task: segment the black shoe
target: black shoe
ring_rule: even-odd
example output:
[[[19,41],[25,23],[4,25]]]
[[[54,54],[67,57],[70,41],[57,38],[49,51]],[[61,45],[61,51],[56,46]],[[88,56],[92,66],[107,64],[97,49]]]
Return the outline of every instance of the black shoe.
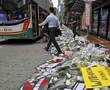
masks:
[[[59,54],[62,54],[62,52],[58,52],[58,53],[54,55],[59,56]]]

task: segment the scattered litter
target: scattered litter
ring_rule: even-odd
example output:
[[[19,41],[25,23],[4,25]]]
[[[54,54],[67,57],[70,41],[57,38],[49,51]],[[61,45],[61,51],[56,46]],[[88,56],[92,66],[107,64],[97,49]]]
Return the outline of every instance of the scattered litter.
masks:
[[[55,56],[55,55],[57,52],[54,46],[51,47],[50,52],[53,56],[53,59],[49,60],[43,64],[35,67],[33,71],[32,71],[34,79],[30,82],[29,80],[25,81],[21,88],[21,90],[86,90],[85,85],[86,87],[86,84],[83,79],[85,78],[82,76],[81,69],[83,67],[91,68],[95,66],[100,66],[98,65],[105,67],[109,67],[110,65],[110,51],[109,49],[105,49],[104,47],[100,45],[96,45],[91,43],[88,41],[87,41],[86,37],[78,36],[74,40],[73,37],[72,39],[73,35],[71,30],[63,30],[62,32],[62,36],[58,37],[57,36],[58,43],[62,50],[63,50],[63,54],[58,55],[60,56]],[[110,72],[110,69],[108,69],[108,72]],[[95,88],[95,87],[96,86],[92,87]],[[100,90],[99,87],[98,89]],[[105,89],[100,89],[103,90]],[[95,90],[94,88],[93,90]],[[97,89],[97,86],[96,87]]]

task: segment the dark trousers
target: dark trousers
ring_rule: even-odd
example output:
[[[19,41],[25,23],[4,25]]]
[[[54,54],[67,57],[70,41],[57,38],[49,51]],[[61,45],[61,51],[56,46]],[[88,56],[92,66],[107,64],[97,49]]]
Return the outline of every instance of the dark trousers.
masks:
[[[55,37],[56,29],[58,28],[52,27],[54,28],[49,28],[49,41],[47,45],[47,49],[49,49],[50,45],[53,43],[59,54],[60,53],[62,52],[56,40],[55,41]]]
[[[45,36],[47,39],[48,37],[48,33],[43,31],[42,29],[40,36],[37,37],[36,40],[37,41],[41,39]]]
[[[73,31],[74,36],[73,37],[75,38],[77,34],[76,29],[71,30]]]
[[[74,35],[73,37],[75,38],[77,34],[79,36],[78,32],[78,28],[77,30],[76,27],[72,29],[72,31]]]

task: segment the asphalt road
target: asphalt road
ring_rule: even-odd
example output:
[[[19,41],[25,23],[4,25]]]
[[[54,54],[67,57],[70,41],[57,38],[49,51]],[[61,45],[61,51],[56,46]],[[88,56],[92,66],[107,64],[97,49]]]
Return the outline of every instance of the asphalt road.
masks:
[[[51,58],[51,54],[50,56],[49,53],[44,50],[43,47],[44,47],[46,43],[36,42],[33,43],[29,42],[19,41],[19,43],[14,41],[5,42],[0,45],[0,90],[19,90],[19,89],[22,84],[24,80],[31,76],[32,69],[35,68],[33,67],[42,63]]]

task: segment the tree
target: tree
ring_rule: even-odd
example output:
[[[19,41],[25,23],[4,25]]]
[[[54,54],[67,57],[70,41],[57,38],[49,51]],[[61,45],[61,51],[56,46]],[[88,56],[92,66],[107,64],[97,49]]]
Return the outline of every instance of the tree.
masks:
[[[82,13],[83,12],[85,7],[85,3],[84,0],[69,0],[67,4],[68,10],[69,10],[73,9],[71,10],[76,11]]]

